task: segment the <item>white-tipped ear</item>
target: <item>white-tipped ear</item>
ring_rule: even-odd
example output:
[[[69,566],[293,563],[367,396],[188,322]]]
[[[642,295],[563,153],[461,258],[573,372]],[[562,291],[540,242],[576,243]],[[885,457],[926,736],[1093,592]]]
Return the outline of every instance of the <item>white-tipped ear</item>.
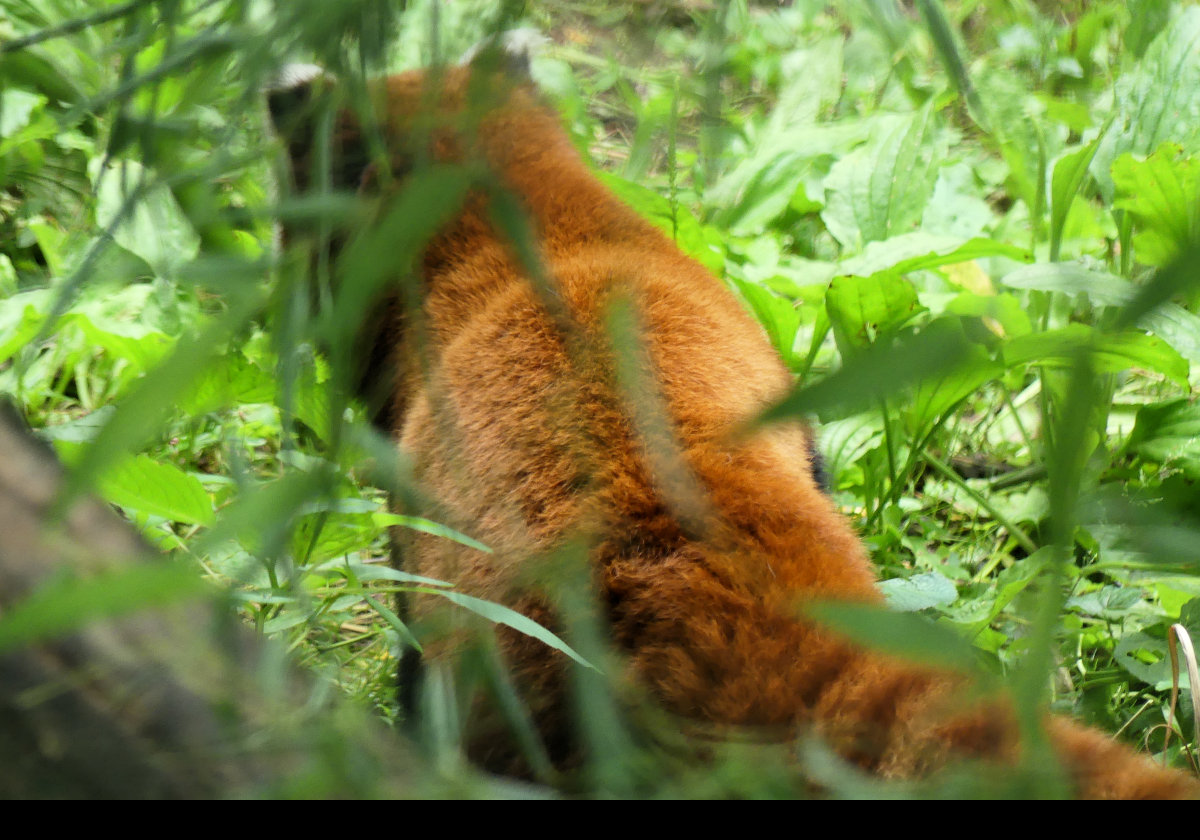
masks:
[[[332,78],[321,66],[308,63],[290,63],[283,66],[271,80],[266,87],[267,92],[280,92],[306,85],[319,78]]]
[[[331,87],[334,82],[334,77],[318,65],[305,63],[292,63],[283,66],[267,85],[265,91],[269,114],[276,130],[286,136],[297,137],[310,133],[312,127],[304,124],[312,121],[314,91]]]
[[[485,50],[498,48],[505,56],[510,69],[528,77],[530,70],[530,62],[550,40],[541,33],[530,27],[523,27],[504,32],[494,37],[485,39],[466,51],[460,61],[462,65],[470,64]]]

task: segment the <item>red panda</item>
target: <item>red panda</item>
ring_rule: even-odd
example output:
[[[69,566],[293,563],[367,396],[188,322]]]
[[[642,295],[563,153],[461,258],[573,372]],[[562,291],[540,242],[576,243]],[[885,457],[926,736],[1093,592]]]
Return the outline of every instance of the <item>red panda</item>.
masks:
[[[334,185],[377,196],[386,208],[416,163],[461,165],[486,174],[419,254],[420,306],[406,309],[399,289],[408,265],[391,266],[396,280],[368,333],[365,381],[388,392],[379,416],[409,459],[426,500],[413,510],[474,536],[492,549],[490,555],[437,537],[413,533],[402,538],[405,571],[453,582],[461,592],[506,605],[552,628],[560,627],[537,562],[568,545],[582,546],[604,620],[634,682],[673,716],[723,727],[769,727],[782,739],[813,732],[845,759],[884,778],[922,778],[960,758],[1014,764],[1020,747],[1016,724],[1004,701],[964,705],[962,677],[869,652],[800,617],[803,604],[823,598],[882,604],[865,547],[815,479],[810,436],[801,425],[779,425],[744,434],[756,415],[788,391],[792,378],[758,326],[723,284],[607,190],[580,159],[554,113],[531,86],[478,60],[473,65],[391,76],[371,87],[375,126],[342,109],[333,120],[330,155]],[[1088,797],[1185,797],[1200,792],[1192,778],[1154,765],[1099,733],[1055,717],[1048,725],[1054,748],[1078,795]],[[501,630],[499,647],[554,759],[568,764],[572,750],[566,657],[527,635]],[[316,156],[311,126],[291,119],[311,101],[315,82],[307,74],[270,96],[271,114],[284,133],[298,183],[304,187]],[[504,229],[505,196],[515,196],[533,231],[535,257],[519,255]],[[491,730],[472,741],[472,754],[492,769],[512,770],[516,749]],[[412,605],[417,617],[431,614],[435,599],[424,596]]]

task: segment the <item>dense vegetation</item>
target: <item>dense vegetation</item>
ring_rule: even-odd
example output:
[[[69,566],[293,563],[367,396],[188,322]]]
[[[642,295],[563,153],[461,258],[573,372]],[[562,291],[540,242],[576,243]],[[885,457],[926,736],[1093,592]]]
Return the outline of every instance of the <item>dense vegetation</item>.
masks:
[[[1200,405],[1194,403],[1200,336],[1200,7],[1160,0],[1045,3],[993,0],[774,5],[566,2],[497,10],[496,4],[299,0],[0,0],[0,386],[73,468],[71,492],[97,491],[179,564],[230,589],[249,622],[393,717],[392,663],[408,632],[388,605],[391,593],[423,585],[494,621],[519,618],[387,568],[388,526],[444,530],[388,512],[384,490],[404,490],[402,464],[343,388],[353,366],[349,324],[360,323],[366,302],[327,285],[330,268],[318,257],[335,230],[355,227],[355,197],[331,193],[283,199],[260,92],[284,60],[317,61],[347,79],[454,58],[490,31],[525,24],[548,35],[532,72],[611,187],[729,283],[752,310],[801,383],[774,416],[817,415],[837,502],[860,521],[898,615],[837,615],[844,629],[918,658],[965,659],[1006,678],[1023,709],[1047,703],[1155,750],[1163,746],[1171,681],[1167,627],[1179,621],[1200,639]],[[724,772],[692,777],[635,747],[615,720],[601,713],[606,766],[578,784],[594,792],[778,794],[770,762],[729,760]],[[96,610],[132,610],[165,594],[134,574],[107,581]],[[441,773],[457,774],[454,698],[430,739]],[[816,749],[809,767],[834,792],[861,793],[863,782]],[[310,221],[322,234],[283,252],[274,233],[281,218]],[[1167,759],[1183,765],[1194,717],[1187,701],[1178,708]],[[68,600],[37,632],[62,632],[90,615]],[[31,630],[0,618],[0,646],[28,638]],[[567,638],[588,655],[588,638]]]

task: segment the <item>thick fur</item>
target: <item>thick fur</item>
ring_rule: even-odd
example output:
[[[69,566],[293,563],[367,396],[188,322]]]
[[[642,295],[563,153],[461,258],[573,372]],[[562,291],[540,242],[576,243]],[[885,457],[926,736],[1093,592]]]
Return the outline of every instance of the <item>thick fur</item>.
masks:
[[[551,112],[530,87],[484,71],[457,67],[432,76],[414,73],[387,78],[374,91],[376,112],[397,179],[382,178],[367,154],[357,118],[343,112],[334,129],[334,172],[349,188],[400,189],[411,161],[484,162],[529,214],[551,291],[539,290],[494,225],[487,191],[475,191],[460,214],[427,245],[420,268],[423,305],[373,336],[395,381],[388,418],[431,503],[419,510],[490,545],[490,556],[426,534],[405,538],[406,570],[454,582],[461,591],[514,607],[552,627],[560,626],[538,581],[539,561],[572,541],[586,546],[591,575],[615,642],[636,681],[673,715],[717,725],[774,727],[781,738],[814,731],[844,757],[883,777],[919,778],[961,757],[1011,763],[1019,759],[1016,727],[1003,701],[966,706],[960,678],[865,651],[798,617],[806,600],[831,598],[881,604],[864,546],[815,481],[808,434],[796,424],[743,435],[747,422],[789,389],[792,379],[757,325],[721,283],[615,197],[589,172]],[[1179,797],[1198,793],[1191,778],[1156,766],[1104,736],[1059,719],[1049,724],[1054,747],[1082,797]],[[569,744],[565,657],[527,636],[501,632],[501,651],[548,744]],[[639,328],[625,347],[612,347],[614,311]],[[485,739],[475,745],[484,760],[503,767],[508,752]],[[304,170],[309,145],[292,139],[290,147]],[[436,598],[417,602],[416,616],[429,616]]]

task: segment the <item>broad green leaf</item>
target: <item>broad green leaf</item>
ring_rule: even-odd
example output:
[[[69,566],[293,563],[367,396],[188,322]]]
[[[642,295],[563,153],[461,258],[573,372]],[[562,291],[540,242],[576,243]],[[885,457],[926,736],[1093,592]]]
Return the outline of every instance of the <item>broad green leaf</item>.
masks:
[[[1058,263],[1040,263],[1019,268],[1005,275],[1000,282],[1008,288],[1063,293],[1071,295],[1086,295],[1094,305],[1119,305],[1127,301],[1133,292],[1129,281],[1107,272],[1089,268],[1077,263],[1062,262]]]
[[[136,161],[119,161],[108,170],[95,173],[97,197],[96,216],[98,224],[105,227],[116,224],[112,232],[114,240],[127,250],[143,258],[159,277],[172,278],[179,267],[195,257],[199,248],[199,238],[168,188],[163,183],[154,183],[155,176]],[[133,205],[118,222],[121,211],[128,201]]]
[[[827,467],[836,488],[838,477],[867,452],[877,446],[883,427],[882,419],[878,412],[867,412],[845,418],[822,423],[817,433],[819,448],[827,460]]]
[[[1190,578],[1160,578],[1151,586],[1158,597],[1159,604],[1165,614],[1171,617],[1180,617],[1183,606],[1190,605],[1193,617],[1200,618],[1196,613],[1200,605],[1200,580]],[[1200,630],[1200,621],[1193,621],[1199,632]]]
[[[1102,196],[1111,202],[1114,191],[1114,183],[1110,174],[1113,162],[1123,154],[1148,155],[1165,142],[1175,141],[1189,154],[1200,152],[1200,98],[1195,94],[1200,88],[1200,7],[1190,6],[1180,13],[1152,43],[1135,70],[1118,78],[1115,85],[1114,123],[1102,141],[1091,166],[1091,171],[1100,186]]]
[[[0,615],[0,651],[68,634],[93,621],[125,615],[147,608],[158,608],[183,600],[202,596],[211,590],[194,569],[185,564],[165,561],[140,564],[124,569],[81,579],[62,577],[48,581],[29,596]]]
[[[104,350],[113,360],[122,360],[130,364],[128,376],[135,377],[154,367],[170,350],[174,343],[174,339],[160,332],[145,328],[137,324],[107,324],[107,328],[98,325],[83,313],[74,312],[65,316],[60,322],[63,328],[74,326],[80,330],[93,347]]]
[[[1072,596],[1066,603],[1067,608],[1076,609],[1088,615],[1113,620],[1119,620],[1128,616],[1130,611],[1144,605],[1146,596],[1138,587],[1107,585],[1100,588]]]
[[[1138,409],[1134,427],[1126,444],[1126,450],[1142,458],[1159,464],[1180,466],[1191,477],[1200,479],[1200,405],[1185,398],[1145,405]]]
[[[1173,303],[1165,303],[1141,319],[1139,324],[1164,340],[1194,365],[1200,364],[1200,318],[1183,307]]]
[[[7,138],[28,124],[34,108],[45,101],[44,97],[30,92],[18,89],[0,90],[0,138]]]
[[[879,273],[869,277],[841,276],[833,279],[826,294],[826,309],[839,350],[844,358],[870,345],[879,337],[892,334],[925,309],[918,302],[915,288],[910,281],[894,273]]]
[[[754,174],[746,184],[734,204],[716,217],[716,223],[736,234],[751,235],[759,233],[788,208],[799,184],[803,187],[803,180],[815,171],[822,175],[828,171],[829,162],[821,157],[815,160],[793,152],[783,152]]]
[[[827,602],[807,604],[804,609],[805,615],[864,646],[918,663],[968,672],[974,672],[976,659],[972,646],[955,632],[910,612],[896,612],[873,605]]]
[[[440,596],[460,606],[473,612],[491,622],[504,625],[545,643],[548,646],[565,654],[581,665],[593,670],[599,670],[556,636],[541,625],[520,613],[502,605],[449,590],[435,589],[422,589],[417,591]]]
[[[957,163],[943,166],[939,172],[933,193],[923,212],[920,231],[931,234],[940,234],[961,239],[967,239],[980,236],[995,219],[996,215],[983,196],[984,191],[978,183],[972,167],[965,163]]]
[[[231,354],[214,360],[204,369],[189,395],[180,400],[180,412],[189,415],[199,415],[225,407],[238,404],[271,402],[276,396],[276,380],[265,371],[247,360],[241,354]]]
[[[790,202],[802,191],[809,200],[803,212],[813,212],[823,206],[826,179],[835,160],[870,138],[874,120],[843,119],[831,124],[815,124],[800,113],[788,110],[785,101],[813,90],[806,82],[781,88],[781,100],[744,155],[705,194],[706,201],[717,208],[712,221],[723,230],[754,234],[786,208],[776,204],[785,195]]]
[[[1117,373],[1136,366],[1159,373],[1186,387],[1189,366],[1187,361],[1162,340],[1154,336],[1134,331],[1127,331],[1117,334],[1101,333],[1084,324],[1071,324],[1064,328],[1017,337],[1006,344],[1003,351],[1006,367],[1024,364],[1037,364],[1066,369],[1074,365],[1077,351],[1082,347],[1092,347],[1092,366],[1097,373]]]
[[[1159,690],[1169,688],[1171,683],[1170,664],[1166,640],[1157,638],[1142,632],[1133,632],[1121,638],[1113,653],[1113,658],[1118,664],[1135,677]]]
[[[898,612],[915,612],[931,607],[949,604],[956,600],[958,593],[953,582],[938,572],[929,572],[906,578],[897,578],[880,582],[879,587],[883,592],[890,608]]]
[[[1108,306],[1124,306],[1130,303],[1142,288],[1112,274],[1087,268],[1075,263],[1035,264],[1021,268],[1005,276],[1001,282],[1010,288],[1063,293],[1073,295],[1084,295],[1093,305]],[[1178,305],[1170,302],[1161,302],[1152,310],[1141,315],[1139,324],[1164,340],[1191,362],[1200,363],[1200,318]]]
[[[1188,630],[1193,640],[1200,636],[1200,598],[1192,598],[1180,607],[1179,614],[1179,622],[1183,624]]]
[[[262,632],[268,636],[277,634],[293,627],[305,624],[312,619],[311,613],[306,609],[287,608],[262,624]]]
[[[212,503],[198,480],[172,464],[157,462],[148,456],[140,455],[118,465],[104,474],[98,485],[98,491],[104,499],[120,506],[173,521],[191,524],[210,525],[213,520]]]
[[[982,633],[1005,608],[1037,579],[1053,555],[1053,548],[1040,548],[1019,563],[1015,563],[1000,573],[997,581],[999,585],[991,602],[984,616],[974,623],[971,629],[974,634]]]
[[[964,241],[960,238],[926,233],[919,231],[893,237],[885,241],[869,243],[861,255],[842,261],[838,267],[839,273],[867,276],[887,270],[900,274],[943,267],[987,257],[1000,256],[1023,262],[1030,262],[1034,257],[1028,250],[986,238],[975,238]]]
[[[945,158],[946,144],[944,133],[938,128],[931,103],[908,118],[878,118],[878,130],[870,144],[850,152],[835,164],[826,180],[826,206],[821,216],[829,230],[849,253],[860,252],[867,242],[884,240],[913,230],[919,222],[936,183],[938,169]]]
[[[1162,267],[1177,257],[1189,242],[1200,236],[1200,160],[1182,156],[1182,150],[1177,144],[1167,143],[1144,160],[1139,160],[1128,154],[1120,156],[1112,165],[1112,174],[1117,198],[1113,207],[1127,211],[1133,219],[1135,255],[1140,263]]]

